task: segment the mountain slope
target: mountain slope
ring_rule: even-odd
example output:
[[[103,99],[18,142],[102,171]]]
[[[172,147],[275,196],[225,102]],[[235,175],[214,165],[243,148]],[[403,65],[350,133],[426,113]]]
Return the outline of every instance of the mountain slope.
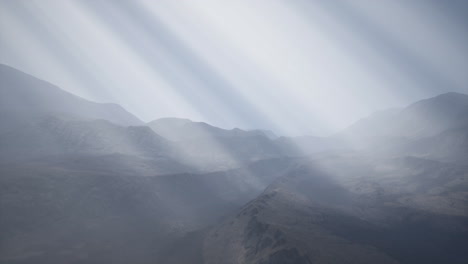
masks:
[[[104,119],[119,125],[126,126],[135,125],[143,125],[144,123],[117,104],[101,103],[95,103],[73,95],[47,82],[38,79],[32,76],[5,65],[0,64],[0,119],[2,122],[2,131],[8,128],[7,124],[16,123],[33,118],[46,115],[59,115],[70,116],[87,120]]]
[[[171,143],[158,135],[148,127],[142,126],[134,126],[122,127],[104,120],[95,120],[85,121],[78,119],[49,116],[32,120],[28,123],[16,127],[14,132],[6,132],[0,135],[0,165],[13,162],[26,166],[30,163],[39,164],[43,167],[61,167],[67,169],[100,173],[105,172],[116,172],[120,174],[132,173],[139,176],[186,172],[196,169],[176,159],[178,154]]]
[[[239,209],[242,205],[262,192],[267,185],[289,168],[293,161],[285,159],[258,162],[242,169],[205,174],[181,174],[146,177],[122,174],[118,172],[107,173],[92,171],[74,171],[52,166],[44,167],[35,164],[23,165],[4,165],[0,167],[0,234],[0,263],[161,263],[158,259],[167,254],[166,250],[170,247],[188,232],[205,228],[215,223],[224,215]]]
[[[51,84],[4,65],[0,65],[0,150],[0,163],[17,162],[25,163],[30,162],[40,163],[42,167],[51,166],[58,166],[80,170],[102,172],[115,171],[119,169],[128,173],[132,172],[138,175],[151,175],[195,171],[192,167],[177,161],[176,151],[170,142],[158,135],[134,116],[118,105],[94,103],[73,95]]]
[[[468,127],[462,127],[445,131],[435,136],[412,141],[391,151],[394,152],[402,152],[425,158],[457,163],[465,165],[468,160]]]
[[[317,160],[307,161],[270,185],[264,193],[245,206],[238,214],[227,219],[208,233],[204,241],[204,253],[205,263],[390,263],[465,263],[468,256],[464,247],[468,241],[468,179],[465,169],[442,163],[414,158],[381,159],[363,156],[336,156]]]
[[[147,125],[160,135],[168,139],[175,141],[191,140],[203,138],[226,138],[241,137],[264,136],[268,138],[274,137],[271,131],[255,130],[246,131],[237,128],[228,130],[215,127],[203,122],[194,122],[188,119],[172,118],[161,118],[148,123]]]
[[[338,136],[357,141],[372,141],[375,139],[418,139],[437,135],[445,131],[468,126],[468,95],[457,93],[445,93],[432,98],[427,99],[416,102],[403,109],[392,109],[375,113],[369,117],[361,120],[351,126],[338,134]]]
[[[2,147],[2,153],[13,155],[16,152],[26,152],[31,155],[42,156],[54,155],[68,153],[79,153],[93,155],[119,153],[121,154],[155,156],[161,154],[168,150],[168,145],[165,139],[155,133],[147,127],[141,126],[133,126],[125,127],[119,126],[104,120],[97,120],[85,121],[77,119],[67,119],[54,116],[46,116],[48,117],[38,118],[21,127],[17,127],[17,131],[4,134],[0,136],[0,144]]]
[[[289,156],[278,143],[271,139],[272,135],[268,131],[256,130],[247,131],[239,129],[226,130],[201,122],[193,122],[187,119],[171,118],[162,118],[149,123],[148,126],[158,134],[173,141],[173,143],[179,154],[178,159],[182,160],[186,163],[205,170],[209,168],[216,170],[221,170],[239,167],[250,162],[261,160]]]
[[[369,117],[361,120],[339,133],[331,137],[335,142],[339,142],[343,147],[381,155],[389,155],[398,156],[402,154],[425,158],[462,164],[466,163],[468,144],[468,95],[456,93],[448,93],[416,102],[403,109],[392,109],[375,113]]]

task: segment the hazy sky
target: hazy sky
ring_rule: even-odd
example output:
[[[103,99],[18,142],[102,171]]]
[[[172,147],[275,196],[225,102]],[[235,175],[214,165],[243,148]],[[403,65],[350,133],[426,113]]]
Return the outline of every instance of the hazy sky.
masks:
[[[129,1],[92,0],[80,1],[50,0],[0,0],[0,62],[14,67],[55,84],[66,90],[95,101],[118,103],[145,121],[167,116],[188,118],[227,128],[267,128],[287,135],[308,134],[320,135],[335,131],[376,110],[405,105],[416,100],[449,91],[468,92],[468,0],[329,0],[317,1],[273,0],[207,1],[203,0]]]

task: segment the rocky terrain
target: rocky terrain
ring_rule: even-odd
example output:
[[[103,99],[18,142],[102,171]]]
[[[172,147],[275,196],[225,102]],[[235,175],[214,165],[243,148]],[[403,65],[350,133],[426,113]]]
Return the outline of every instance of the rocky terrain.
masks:
[[[204,254],[206,263],[426,263],[465,263],[467,258],[466,247],[468,240],[468,175],[465,168],[417,158],[378,159],[365,157],[335,157],[308,161],[270,185],[264,193],[248,204],[237,214],[209,232],[204,242]]]

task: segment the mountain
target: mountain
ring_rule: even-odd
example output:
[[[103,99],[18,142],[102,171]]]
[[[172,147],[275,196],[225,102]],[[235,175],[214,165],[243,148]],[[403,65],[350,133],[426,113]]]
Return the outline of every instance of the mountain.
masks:
[[[30,154],[45,155],[61,154],[65,153],[102,154],[108,154],[115,153],[139,155],[156,155],[165,151],[167,147],[165,139],[156,134],[148,127],[140,126],[136,126],[122,127],[105,120],[97,120],[85,121],[77,119],[68,119],[52,116],[35,119],[26,125],[19,127],[19,131],[6,133],[0,136],[0,144],[2,147],[2,152],[14,153],[24,151]]]
[[[328,137],[303,136],[291,137],[282,137],[275,139],[275,143],[279,146],[284,153],[291,156],[302,156],[315,155],[319,153],[342,151],[343,148],[345,148],[341,141]]]
[[[91,120],[102,119],[123,126],[131,126],[144,125],[144,123],[117,104],[91,102],[67,92],[49,83],[36,78],[6,65],[0,64],[0,119],[2,122],[2,128],[0,132],[10,129],[8,124],[12,125],[23,122],[28,122],[33,119],[47,115],[55,115],[78,118],[86,120]]]
[[[167,256],[169,248],[177,246],[177,241],[190,232],[204,229],[215,223],[225,215],[237,210],[244,204],[261,193],[268,184],[285,172],[294,161],[286,158],[267,161],[261,161],[240,169],[204,174],[186,173],[143,177],[119,172],[106,172],[87,170],[72,170],[51,166],[46,167],[36,164],[8,164],[0,167],[0,230],[2,234],[0,250],[0,263],[161,263],[158,259],[173,257]]]
[[[58,167],[81,171],[131,173],[135,175],[152,175],[194,171],[194,168],[182,163],[175,158],[177,154],[170,142],[161,137],[145,126],[134,126],[122,127],[105,120],[96,120],[84,121],[80,119],[47,116],[38,118],[15,128],[15,132],[6,132],[0,135],[0,164],[11,163],[19,163],[25,166],[29,163],[41,164],[46,167]]]
[[[391,151],[394,152],[404,152],[415,156],[448,162],[452,162],[461,164],[465,164],[468,159],[468,127],[461,127],[459,128],[445,131],[435,136],[412,141],[396,148]]]
[[[318,138],[280,139],[284,141],[296,141],[306,149],[323,146],[322,155],[314,155],[297,164],[274,182],[260,195],[221,223],[203,234],[201,251],[205,263],[411,263],[465,263],[468,256],[464,247],[468,242],[468,183],[466,162],[467,158],[468,102],[466,94],[449,93],[415,103],[403,109],[392,109],[376,113],[330,138]]]
[[[468,100],[465,94],[449,93],[417,102],[403,109],[391,109],[376,113],[334,136],[327,138],[306,137],[277,139],[282,146],[292,146],[290,153],[298,153],[296,148],[313,155],[293,166],[274,182],[260,195],[221,223],[205,232],[196,235],[204,263],[418,263],[465,263],[468,256],[463,245],[468,244],[468,182],[466,165],[468,144]],[[320,149],[322,154],[312,154]]]
[[[354,155],[350,156],[336,156],[315,160],[306,160],[270,185],[265,192],[242,208],[239,212],[208,232],[204,240],[203,253],[205,263],[298,263],[302,264],[317,263],[465,263],[468,256],[464,246],[468,241],[468,202],[466,195],[468,188],[468,179],[465,168],[418,158],[381,158]]]
[[[66,262],[97,263],[151,263],[167,255],[165,251],[189,232],[208,227],[226,214],[236,210],[262,192],[269,183],[281,175],[292,161],[285,159],[265,160],[266,158],[280,156],[271,140],[262,133],[234,130],[227,132],[211,126],[212,131],[221,131],[220,137],[198,138],[175,142],[164,138],[145,125],[128,117],[123,109],[110,105],[93,103],[67,93],[54,86],[8,67],[1,66],[1,112],[2,130],[0,134],[0,211],[0,263],[62,263]],[[208,173],[199,173],[219,169],[231,169],[235,167],[239,169]],[[251,160],[257,162],[246,166]]]
[[[265,130],[243,130],[236,128],[228,130],[215,127],[203,122],[194,122],[188,119],[172,118],[161,118],[148,123],[147,125],[158,134],[168,139],[175,141],[181,141],[208,138],[225,138],[242,137],[264,136],[270,139],[275,137],[273,132]]]
[[[0,120],[2,124],[0,131],[0,161],[25,161],[33,159],[37,162],[57,164],[56,160],[60,160],[62,165],[76,167],[77,161],[84,162],[80,166],[98,169],[96,160],[101,160],[99,170],[119,168],[139,174],[149,175],[185,172],[205,172],[242,167],[249,162],[286,156],[276,144],[268,138],[272,134],[260,130],[246,131],[239,129],[226,130],[203,123],[193,122],[183,119],[169,118],[157,120],[146,125],[117,105],[94,103],[70,94],[53,85],[4,65],[0,65]],[[109,157],[116,157],[122,162],[115,164]]]
[[[355,141],[366,141],[378,139],[417,139],[429,137],[437,135],[445,131],[456,129],[468,126],[468,95],[452,92],[439,95],[435,97],[416,102],[403,109],[391,109],[375,113],[369,117],[361,120],[351,126],[338,134],[338,136]]]
[[[345,148],[382,154],[398,156],[403,153],[414,156],[442,161],[462,163],[466,163],[468,144],[468,95],[457,93],[446,93],[435,97],[419,101],[401,109],[393,109],[377,112],[372,115],[357,122],[348,128],[331,137],[331,140]]]
[[[278,136],[273,131],[269,130],[261,129],[257,129],[259,130],[249,130],[252,131],[259,133],[264,133],[262,134],[271,140],[274,140],[278,138]]]
[[[284,157],[289,155],[276,141],[271,139],[273,136],[272,132],[260,130],[253,130],[247,131],[236,128],[231,130],[227,130],[212,126],[202,122],[194,122],[188,119],[170,118],[162,118],[149,123],[148,126],[158,134],[172,141],[179,154],[178,159],[186,163],[205,171],[209,168],[212,170],[220,170],[240,167],[248,163],[260,160]]]
[[[281,147],[273,141],[262,135],[242,137],[207,137],[174,142],[174,145],[180,155],[178,158],[188,164],[198,167],[203,170],[207,168],[212,168],[218,170],[240,167],[251,162],[268,159],[283,157],[287,157],[289,153],[285,153]]]

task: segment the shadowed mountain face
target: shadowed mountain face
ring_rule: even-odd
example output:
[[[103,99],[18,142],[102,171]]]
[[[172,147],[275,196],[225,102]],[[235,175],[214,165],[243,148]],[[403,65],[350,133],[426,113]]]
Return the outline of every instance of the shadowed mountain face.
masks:
[[[117,105],[94,103],[75,96],[47,83],[3,65],[0,69],[0,231],[0,263],[176,263],[205,264],[214,263],[297,264],[320,263],[466,263],[468,238],[468,95],[450,93],[417,102],[405,108],[379,112],[328,138],[306,136],[293,138],[277,137],[269,131],[232,129],[228,130],[185,119],[165,118],[145,124]]]
[[[0,220],[0,229],[2,233],[1,263],[61,263],[66,262],[85,263],[159,263],[158,259],[162,258],[173,244],[186,233],[205,228],[215,223],[223,216],[238,209],[244,204],[258,195],[272,181],[284,173],[293,161],[286,159],[259,162],[242,169],[206,174],[180,174],[144,177],[117,172],[113,173],[85,170],[80,171],[68,170],[58,167],[46,167],[34,164],[2,166],[0,182],[1,213]]]

